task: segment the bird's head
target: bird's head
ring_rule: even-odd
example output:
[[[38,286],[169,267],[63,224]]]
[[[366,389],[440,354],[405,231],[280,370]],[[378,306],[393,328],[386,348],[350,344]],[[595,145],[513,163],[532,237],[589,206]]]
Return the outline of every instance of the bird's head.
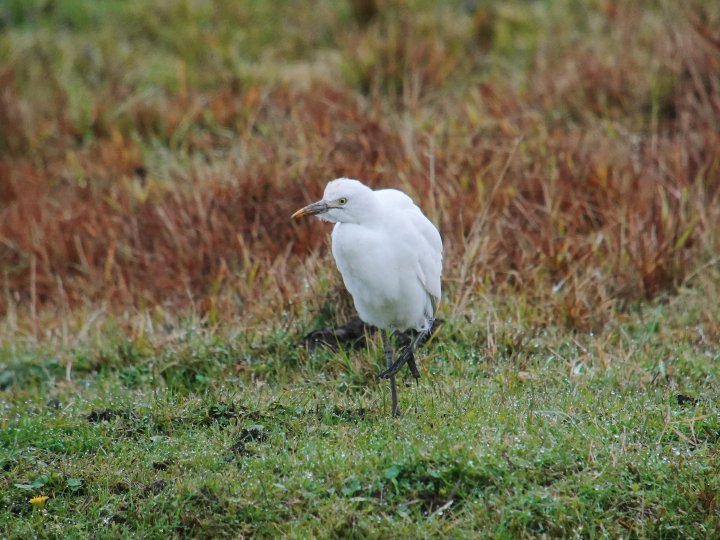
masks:
[[[322,199],[297,211],[292,215],[293,219],[308,215],[314,215],[322,220],[335,223],[361,223],[371,218],[377,208],[377,204],[373,190],[356,180],[344,178],[339,178],[328,183]]]

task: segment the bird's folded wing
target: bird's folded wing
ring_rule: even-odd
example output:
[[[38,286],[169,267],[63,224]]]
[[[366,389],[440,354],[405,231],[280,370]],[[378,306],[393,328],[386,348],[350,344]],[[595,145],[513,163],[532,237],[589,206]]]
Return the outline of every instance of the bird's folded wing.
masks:
[[[434,313],[440,300],[441,292],[441,281],[443,250],[441,238],[437,229],[421,212],[416,206],[413,210],[408,210],[408,215],[411,220],[418,235],[422,248],[418,250],[418,277],[431,298]]]
[[[434,313],[440,300],[441,290],[441,280],[443,249],[441,237],[437,229],[427,218],[409,196],[399,190],[391,189],[384,189],[374,191],[379,199],[394,212],[401,211],[411,224],[412,237],[406,240],[417,245],[415,251],[418,255],[417,275],[421,283],[430,296]],[[396,232],[402,235],[402,229],[398,228]]]

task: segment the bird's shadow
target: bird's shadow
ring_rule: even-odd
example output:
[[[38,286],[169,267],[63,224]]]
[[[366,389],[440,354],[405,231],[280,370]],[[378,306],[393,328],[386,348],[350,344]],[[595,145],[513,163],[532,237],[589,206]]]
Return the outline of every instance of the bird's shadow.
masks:
[[[343,348],[354,350],[360,350],[369,347],[369,338],[377,332],[377,328],[364,322],[358,317],[354,317],[344,325],[319,328],[308,333],[303,339],[303,346],[310,351],[314,351],[320,348],[329,348],[334,351]],[[394,332],[397,347],[402,348],[407,347],[418,333],[415,329],[402,332]],[[441,319],[434,319],[431,330],[418,342],[418,347],[423,346],[443,323]]]

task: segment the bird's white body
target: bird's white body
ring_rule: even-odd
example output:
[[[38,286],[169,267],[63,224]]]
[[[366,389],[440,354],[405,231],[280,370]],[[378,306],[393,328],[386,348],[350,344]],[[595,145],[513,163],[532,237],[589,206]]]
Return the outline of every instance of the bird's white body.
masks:
[[[402,330],[413,329],[426,331],[431,323],[441,294],[442,242],[438,231],[407,195],[395,189],[372,190],[355,180],[339,179],[327,184],[324,200],[347,200],[345,211],[358,210],[345,216],[337,215],[341,210],[333,210],[322,218],[336,222],[332,234],[332,252],[346,287],[351,294],[361,320],[383,329]]]

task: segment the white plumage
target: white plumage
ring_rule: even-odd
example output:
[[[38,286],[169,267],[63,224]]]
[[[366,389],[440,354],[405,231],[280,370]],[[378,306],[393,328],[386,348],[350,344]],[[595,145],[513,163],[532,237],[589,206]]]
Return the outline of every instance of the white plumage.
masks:
[[[322,199],[296,212],[293,218],[311,214],[323,220],[335,223],[332,233],[332,252],[346,287],[352,296],[359,315],[362,320],[383,330],[386,356],[389,350],[388,370],[380,375],[390,378],[393,391],[393,414],[398,412],[395,391],[394,375],[405,362],[409,362],[414,375],[419,376],[412,357],[419,337],[401,354],[397,362],[392,363],[392,353],[386,331],[416,329],[422,333],[429,332],[441,294],[442,243],[438,230],[405,193],[392,189],[373,190],[356,180],[341,178],[328,182]]]

